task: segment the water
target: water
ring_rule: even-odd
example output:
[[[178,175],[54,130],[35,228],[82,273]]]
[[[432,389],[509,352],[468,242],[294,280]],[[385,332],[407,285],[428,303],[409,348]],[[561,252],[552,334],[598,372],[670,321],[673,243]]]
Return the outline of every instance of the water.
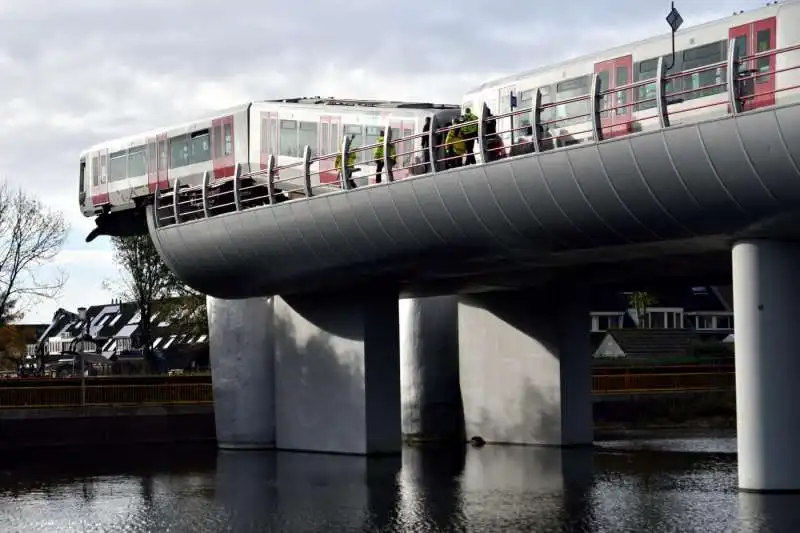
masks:
[[[595,450],[570,451],[520,447],[465,448],[464,453],[406,450],[401,458],[367,460],[356,457],[285,453],[243,452],[152,447],[92,451],[46,450],[15,454],[4,452],[0,459],[0,532],[244,532],[280,531],[293,532],[382,531],[437,532],[696,532],[800,532],[800,496],[767,496],[738,493],[736,486],[736,443],[731,435],[656,438],[646,435],[625,434],[614,440],[599,443]]]

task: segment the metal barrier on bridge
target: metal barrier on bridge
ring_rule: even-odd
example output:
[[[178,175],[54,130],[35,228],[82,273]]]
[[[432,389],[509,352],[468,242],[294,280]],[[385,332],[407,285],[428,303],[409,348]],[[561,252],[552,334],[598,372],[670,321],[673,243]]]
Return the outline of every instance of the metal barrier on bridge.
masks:
[[[82,400],[82,388],[73,386],[15,387],[0,387],[0,409],[41,408],[98,407],[197,404],[209,404],[213,402],[212,384],[208,383],[172,383],[168,384],[123,385],[89,385],[85,387],[85,404]],[[611,395],[629,395],[661,393],[698,392],[734,389],[734,372],[717,372],[683,373],[598,375],[593,377],[593,394],[598,396]]]
[[[603,88],[601,74],[593,74],[589,94],[556,101],[537,88],[531,106],[493,116],[485,104],[478,120],[449,125],[432,125],[429,132],[393,139],[391,127],[385,127],[384,143],[351,147],[351,138],[345,135],[339,153],[313,156],[309,146],[305,146],[301,162],[278,166],[274,155],[270,156],[266,168],[245,173],[239,163],[233,177],[213,180],[208,172],[200,185],[182,186],[177,179],[172,189],[155,192],[156,223],[160,227],[246,209],[359,188],[355,180],[374,186],[412,175],[434,174],[464,164],[465,156],[477,156],[474,164],[487,163],[501,159],[552,150],[581,143],[593,142],[647,130],[666,128],[684,118],[691,122],[693,112],[727,105],[720,115],[742,113],[748,100],[800,88],[800,84],[788,84],[760,93],[754,92],[758,80],[800,68],[800,63],[790,67],[766,69],[758,65],[759,60],[800,50],[800,44],[737,58],[736,41],[730,40],[727,60],[669,75],[664,74],[663,57],[658,59],[655,77],[608,89]],[[449,131],[477,124],[474,153],[454,155],[447,149],[459,142],[446,139]],[[692,77],[692,88],[675,91],[677,80]],[[709,73],[715,83],[700,83],[699,75]],[[632,113],[650,109],[651,113],[634,117]],[[415,140],[426,138],[419,149]],[[696,100],[702,101],[697,105],[685,105]],[[375,166],[365,170],[357,165]],[[703,118],[709,118],[708,111],[703,111]],[[410,163],[397,165],[401,159]]]

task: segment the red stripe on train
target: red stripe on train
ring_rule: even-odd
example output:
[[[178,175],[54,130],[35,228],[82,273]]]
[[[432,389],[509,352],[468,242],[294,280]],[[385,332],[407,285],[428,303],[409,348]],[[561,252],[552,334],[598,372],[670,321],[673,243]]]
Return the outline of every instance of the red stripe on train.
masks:
[[[110,203],[109,202],[109,193],[102,193],[100,194],[94,195],[91,197],[93,206],[98,206]]]

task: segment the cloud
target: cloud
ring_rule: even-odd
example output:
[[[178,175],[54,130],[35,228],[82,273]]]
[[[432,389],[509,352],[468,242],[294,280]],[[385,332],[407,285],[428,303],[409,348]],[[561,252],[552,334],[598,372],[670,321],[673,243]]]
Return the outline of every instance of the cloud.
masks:
[[[58,260],[72,274],[61,301],[46,304],[28,317],[48,318],[58,305],[74,308],[90,299],[110,299],[99,287],[102,280],[115,274],[106,240],[100,239],[87,248],[81,241],[94,224],[80,215],[77,206],[77,153],[95,142],[181,121],[206,112],[250,100],[307,95],[333,95],[351,98],[405,99],[457,103],[464,92],[486,80],[666,31],[667,0],[619,0],[612,4],[587,0],[563,0],[559,2],[487,2],[483,0],[379,2],[363,0],[311,0],[303,2],[267,2],[251,0],[69,0],[0,1],[0,178],[21,185],[67,215],[72,228],[67,248]],[[764,4],[751,0],[693,0],[679,7],[688,25]]]

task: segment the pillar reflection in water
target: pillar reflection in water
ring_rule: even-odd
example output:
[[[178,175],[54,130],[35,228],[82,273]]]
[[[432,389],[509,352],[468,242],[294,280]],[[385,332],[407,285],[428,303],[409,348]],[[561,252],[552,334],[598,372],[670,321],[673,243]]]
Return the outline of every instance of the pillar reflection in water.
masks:
[[[772,494],[741,492],[739,496],[738,516],[742,533],[759,533],[763,532],[776,533],[795,533],[800,531],[800,494]]]
[[[406,448],[403,452],[403,468],[400,480],[400,505],[399,522],[410,531],[463,531],[466,525],[461,494],[461,477],[464,471],[466,447],[441,449],[437,448]]]
[[[396,515],[398,487],[396,482],[402,462],[398,456],[370,458],[358,456],[293,453],[279,453],[277,475],[279,490],[278,514],[285,519],[281,525],[284,531],[381,531],[393,524]]]
[[[276,486],[276,453],[268,451],[243,451],[219,450],[217,457],[216,472],[216,492],[215,499],[222,508],[222,512],[217,515],[221,521],[226,521],[227,530],[245,533],[254,533],[262,531],[270,524],[275,514],[278,498],[278,490]]]

